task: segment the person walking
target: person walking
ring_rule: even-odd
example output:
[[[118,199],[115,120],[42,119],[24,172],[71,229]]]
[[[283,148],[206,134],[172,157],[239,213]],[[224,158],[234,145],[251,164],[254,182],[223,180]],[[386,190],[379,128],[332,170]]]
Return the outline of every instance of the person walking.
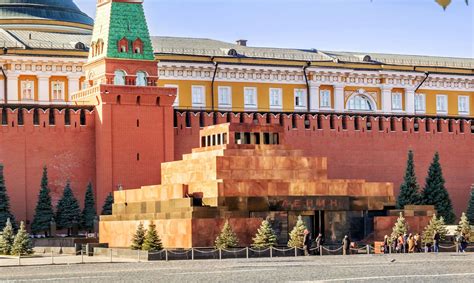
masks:
[[[397,253],[403,253],[404,245],[404,238],[402,234],[400,234],[397,240],[398,244],[397,245]]]
[[[384,254],[388,254],[389,252],[389,239],[388,235],[385,235],[384,237],[383,248],[383,252]]]
[[[321,254],[321,250],[319,250],[323,247],[322,246],[324,243],[323,235],[320,233],[319,232],[318,236],[315,241],[316,246],[316,250],[318,254]]]
[[[349,235],[345,235],[343,241],[342,240],[343,255],[349,255],[350,253],[351,241],[348,236]]]
[[[458,236],[458,250],[460,253],[464,253],[467,247],[467,242],[465,234],[462,234]]]
[[[305,231],[304,229],[304,234],[303,247],[305,255],[308,256],[310,255],[311,241],[311,239],[309,231],[306,229]]]
[[[409,237],[408,238],[408,253],[414,253],[415,251],[415,241],[414,236],[410,233]]]
[[[404,233],[403,238],[403,253],[408,253],[408,238],[409,238],[407,233]]]
[[[436,231],[433,237],[433,251],[436,253],[440,252],[439,251],[439,247],[440,235],[438,231]]]
[[[416,253],[420,253],[421,251],[421,246],[422,242],[421,244],[421,238],[419,234],[417,232],[414,237],[415,243],[415,251]]]

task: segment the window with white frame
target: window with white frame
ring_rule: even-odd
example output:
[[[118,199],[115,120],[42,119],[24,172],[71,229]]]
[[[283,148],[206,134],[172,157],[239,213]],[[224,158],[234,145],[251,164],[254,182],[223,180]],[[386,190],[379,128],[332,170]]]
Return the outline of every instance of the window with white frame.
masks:
[[[370,101],[366,96],[362,95],[354,95],[349,99],[348,104],[348,110],[359,111],[372,111],[373,109],[372,105]]]
[[[306,90],[304,89],[295,89],[294,93],[295,103],[295,108],[302,108],[306,106]]]
[[[321,90],[320,93],[320,108],[331,108],[331,94],[330,90]]]
[[[392,110],[402,110],[402,94],[400,93],[392,93]]]
[[[177,90],[177,95],[175,100],[173,104],[173,107],[175,107],[179,106],[179,87],[178,85],[166,84],[165,83],[164,87],[171,88],[176,88]]]
[[[415,111],[420,112],[425,112],[426,110],[426,101],[425,94],[415,94]]]
[[[269,94],[270,102],[270,109],[281,109],[282,107],[282,89],[280,88],[270,88]]]
[[[126,75],[126,73],[124,71],[120,70],[116,70],[114,74],[114,85],[125,85]]]
[[[467,96],[458,96],[458,110],[459,114],[469,114],[469,97]]]
[[[232,106],[232,98],[231,87],[223,86],[219,87],[218,88],[218,106],[221,108],[231,108]]]
[[[147,86],[147,74],[145,72],[141,71],[138,71],[136,75],[136,86]]]
[[[205,87],[203,86],[192,86],[192,105],[194,106],[201,107],[205,106]]]
[[[21,94],[22,100],[33,100],[34,98],[34,82],[29,80],[26,80],[21,82]]]
[[[51,88],[52,92],[52,100],[55,101],[63,101],[64,99],[64,82],[58,81],[54,81],[56,82],[52,82]]]
[[[245,87],[244,90],[244,108],[257,108],[257,89],[253,87]]]
[[[446,114],[448,111],[448,100],[447,95],[437,95],[436,98],[436,107],[437,113],[444,114]]]

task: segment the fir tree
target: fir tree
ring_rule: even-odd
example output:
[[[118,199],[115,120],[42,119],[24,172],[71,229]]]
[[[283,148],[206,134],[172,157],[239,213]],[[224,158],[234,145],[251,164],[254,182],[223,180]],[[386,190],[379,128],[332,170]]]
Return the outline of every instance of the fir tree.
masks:
[[[6,255],[10,255],[13,247],[14,241],[14,232],[13,227],[10,221],[10,219],[7,219],[6,224],[0,236],[0,254]]]
[[[158,235],[155,224],[151,223],[153,224],[150,224],[146,233],[145,238],[143,242],[142,249],[146,251],[153,252],[161,251],[163,249],[161,240]]]
[[[145,238],[145,236],[147,232],[144,228],[143,223],[142,225],[141,221],[137,228],[135,233],[133,236],[131,248],[133,250],[140,250],[142,249]]]
[[[89,232],[91,232],[94,228],[94,219],[96,218],[97,214],[95,206],[94,191],[93,193],[92,183],[89,183],[87,187],[87,188],[84,201],[84,208],[82,212],[81,219],[81,227]]]
[[[409,150],[406,170],[404,180],[400,188],[400,193],[397,200],[397,209],[403,209],[407,205],[416,205],[420,204],[420,200],[419,187],[415,173],[414,156],[413,151]]]
[[[433,244],[433,237],[436,231],[440,234],[440,239],[443,240],[446,236],[448,232],[445,223],[444,219],[442,216],[438,218],[435,214],[433,216],[429,223],[425,228],[422,237],[422,242],[426,244]]]
[[[226,221],[221,232],[218,236],[215,241],[215,247],[218,249],[224,249],[228,248],[237,247],[239,242],[237,236],[232,229],[227,219]]]
[[[112,206],[114,202],[114,198],[112,193],[110,193],[107,197],[104,203],[102,210],[101,215],[112,215]]]
[[[59,202],[58,201],[56,216],[56,222],[58,229],[68,229],[68,235],[70,235],[71,229],[73,226],[74,221],[80,221],[81,212],[80,209],[79,204],[77,200],[74,196],[73,192],[70,186],[70,182],[68,181],[64,190],[63,195]]]
[[[408,231],[408,226],[402,212],[400,212],[400,214],[392,230],[392,232],[390,240],[392,241],[402,235],[406,234]]]
[[[9,196],[8,196],[6,187],[5,183],[4,174],[3,170],[4,168],[3,164],[0,164],[0,230],[4,229],[6,225],[8,219],[10,219],[13,229],[16,229],[16,222],[13,214],[11,213],[10,208]]]
[[[288,243],[288,247],[295,248],[302,248],[304,245],[304,231],[307,229],[302,219],[301,215],[299,216],[295,226],[290,233],[290,238]]]
[[[35,213],[31,227],[32,233],[37,233],[44,232],[46,237],[48,232],[51,219],[53,219],[54,215],[51,196],[50,195],[50,190],[48,184],[48,176],[47,169],[45,166],[43,169],[43,174],[41,182],[40,192],[39,193],[37,205],[35,209]]]
[[[466,215],[470,223],[470,225],[474,225],[474,185],[471,189],[471,193],[468,205],[468,209],[467,210]]]
[[[462,215],[460,221],[456,230],[456,236],[459,236],[464,235],[469,239],[471,235],[471,227],[468,219],[466,215],[466,213],[462,213]]]
[[[274,231],[271,226],[269,221],[268,220],[264,220],[261,225],[253,239],[253,242],[252,247],[262,249],[274,246],[277,244],[277,238]]]
[[[434,205],[437,212],[440,217],[443,217],[448,224],[453,224],[455,220],[455,215],[453,211],[452,203],[448,193],[445,187],[445,181],[443,177],[442,170],[439,160],[439,155],[437,152],[434,157],[433,161],[429,169],[427,178],[425,186],[423,190],[423,205]]]
[[[20,225],[20,229],[19,229],[17,234],[15,237],[12,250],[12,254],[15,255],[30,255],[33,253],[32,244],[30,237],[25,228],[24,222],[22,221]]]

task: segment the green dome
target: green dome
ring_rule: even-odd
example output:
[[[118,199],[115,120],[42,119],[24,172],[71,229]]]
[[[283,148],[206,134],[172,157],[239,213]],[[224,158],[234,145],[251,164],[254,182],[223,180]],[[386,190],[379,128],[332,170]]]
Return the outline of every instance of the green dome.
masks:
[[[81,11],[72,0],[0,0],[0,20],[3,25],[21,25],[21,23],[29,25],[39,22],[37,21],[56,21],[68,23],[64,25],[76,24],[89,26],[93,26],[93,19]]]

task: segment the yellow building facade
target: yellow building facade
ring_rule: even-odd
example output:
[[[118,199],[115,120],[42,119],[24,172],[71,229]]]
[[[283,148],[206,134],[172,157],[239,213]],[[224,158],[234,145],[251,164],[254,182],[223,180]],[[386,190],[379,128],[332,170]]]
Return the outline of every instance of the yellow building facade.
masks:
[[[474,117],[474,59],[350,52],[337,52],[312,49],[289,49],[252,47],[244,40],[231,43],[208,39],[168,37],[152,37],[159,76],[158,86],[177,87],[178,97],[175,103],[175,108],[210,111],[263,112],[313,112],[362,113],[464,117]],[[77,9],[76,16],[60,20],[52,14],[50,18],[38,15],[20,19],[15,13],[0,22],[0,44],[3,48],[3,53],[0,57],[0,103],[20,105],[57,105],[71,104],[70,96],[87,85],[89,75],[82,70],[87,60],[91,40],[92,20]],[[64,1],[65,5],[75,5],[70,1]],[[125,74],[131,78],[137,74]]]

